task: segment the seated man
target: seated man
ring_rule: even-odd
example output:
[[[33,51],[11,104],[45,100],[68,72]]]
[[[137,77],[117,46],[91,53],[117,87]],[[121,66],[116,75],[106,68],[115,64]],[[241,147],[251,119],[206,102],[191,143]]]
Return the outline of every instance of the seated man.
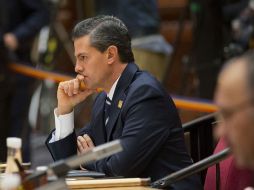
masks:
[[[124,150],[122,152],[93,163],[84,166],[86,169],[95,171],[102,172],[109,176],[140,177],[151,177],[152,181],[156,180],[187,166],[192,163],[191,159],[186,150],[180,120],[174,104],[172,100],[156,79],[147,73],[139,70],[135,63],[131,47],[131,40],[126,27],[121,20],[111,16],[100,16],[84,20],[76,25],[73,31],[73,36],[76,60],[75,71],[78,73],[76,79],[60,83],[57,92],[58,105],[55,111],[56,123],[56,129],[50,136],[47,141],[47,145],[55,161],[76,154],[78,148],[78,153],[83,153],[93,147],[116,139],[120,139]],[[91,123],[80,131],[80,136],[76,137],[74,130],[73,115],[73,108],[93,93],[102,88],[103,92],[99,93],[93,106]],[[193,176],[172,185],[172,189],[200,189],[200,184],[197,176]],[[84,83],[86,88],[82,90],[81,83]]]
[[[232,187],[228,189],[234,189],[233,184],[238,184],[241,189],[245,186],[254,185],[253,179],[254,159],[254,95],[254,51],[245,54],[228,62],[222,71],[219,76],[216,93],[215,94],[215,101],[219,108],[220,114],[218,129],[220,136],[224,137],[226,145],[231,147],[236,164],[241,170],[231,167],[230,172],[234,171],[240,177],[230,178],[226,178],[232,182]],[[245,183],[242,179],[241,183],[231,181],[237,180],[241,180],[241,178],[245,178]],[[246,169],[252,170],[252,172],[247,170]]]

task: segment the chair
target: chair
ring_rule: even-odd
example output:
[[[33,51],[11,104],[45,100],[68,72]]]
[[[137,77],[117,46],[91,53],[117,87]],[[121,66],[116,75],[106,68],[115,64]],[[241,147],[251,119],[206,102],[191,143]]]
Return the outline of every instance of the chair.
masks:
[[[191,140],[185,144],[189,145],[189,151],[194,163],[199,161],[211,155],[212,155],[214,149],[213,130],[213,124],[215,121],[215,117],[217,113],[213,113],[198,118],[184,124],[183,125],[183,129],[185,134],[189,135],[189,139]],[[203,183],[204,183],[206,172],[206,170],[205,170],[201,172],[201,179]]]

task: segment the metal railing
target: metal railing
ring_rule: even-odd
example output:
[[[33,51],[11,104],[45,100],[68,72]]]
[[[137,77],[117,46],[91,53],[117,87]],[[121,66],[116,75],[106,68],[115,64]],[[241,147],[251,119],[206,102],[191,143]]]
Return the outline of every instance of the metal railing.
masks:
[[[39,79],[49,79],[57,83],[62,81],[69,80],[75,77],[70,75],[62,74],[54,72],[47,71],[29,66],[21,64],[15,63],[9,63],[9,68],[13,71],[21,74]],[[208,112],[208,113],[217,111],[217,106],[210,102],[204,101],[206,100],[192,99],[187,97],[173,96],[174,103],[176,104],[177,108],[188,110],[203,112]]]
[[[183,169],[173,173],[167,176],[152,183],[151,186],[155,188],[163,188],[167,187],[171,184],[197,173],[215,164],[216,164],[225,159],[229,156],[231,152],[229,148],[227,148],[222,151],[218,153],[208,157],[187,167]],[[217,181],[218,185],[219,183],[219,178]],[[219,187],[217,184],[217,189],[219,189]]]

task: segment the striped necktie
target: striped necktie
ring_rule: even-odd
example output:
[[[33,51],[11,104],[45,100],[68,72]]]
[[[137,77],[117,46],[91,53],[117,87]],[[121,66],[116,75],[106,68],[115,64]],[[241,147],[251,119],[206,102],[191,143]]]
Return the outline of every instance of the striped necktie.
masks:
[[[104,109],[104,119],[105,127],[107,124],[109,119],[110,107],[112,102],[109,97],[106,97]]]

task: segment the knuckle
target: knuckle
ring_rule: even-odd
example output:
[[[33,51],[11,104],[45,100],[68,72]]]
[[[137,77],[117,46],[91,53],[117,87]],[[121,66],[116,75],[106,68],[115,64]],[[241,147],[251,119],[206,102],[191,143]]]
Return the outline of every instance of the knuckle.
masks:
[[[82,137],[84,137],[86,141],[91,141],[91,138],[86,134]]]

